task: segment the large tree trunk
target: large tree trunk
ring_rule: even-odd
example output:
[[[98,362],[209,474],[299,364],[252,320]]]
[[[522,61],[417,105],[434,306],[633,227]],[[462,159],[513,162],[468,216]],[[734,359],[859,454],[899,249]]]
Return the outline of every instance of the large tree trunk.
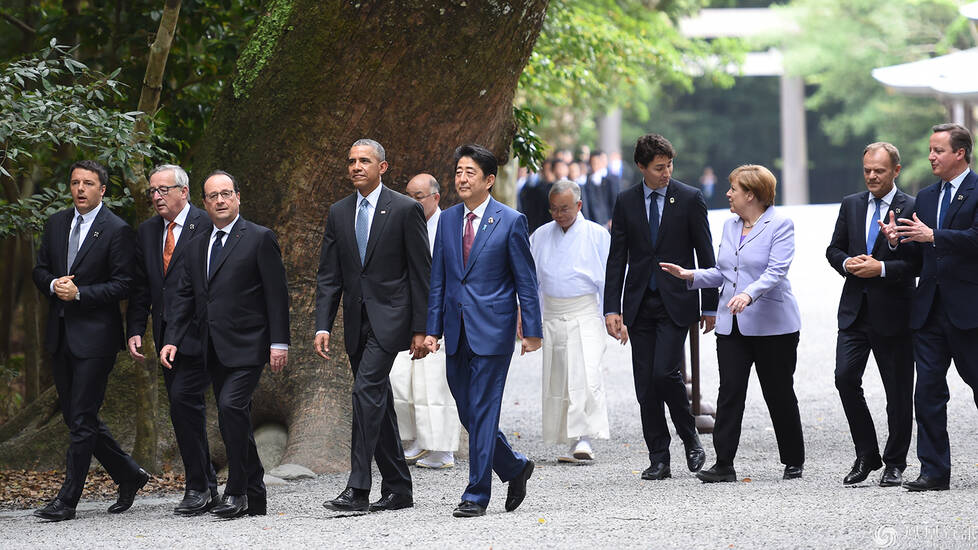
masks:
[[[289,441],[283,462],[303,464],[318,472],[349,469],[351,374],[343,346],[341,322],[332,328],[332,359],[326,363],[313,353],[315,278],[325,217],[330,204],[353,192],[345,168],[349,147],[357,138],[370,137],[384,144],[391,167],[383,181],[399,191],[416,172],[429,171],[441,181],[448,205],[454,200],[452,154],[455,146],[470,142],[484,144],[505,161],[513,133],[512,102],[517,81],[543,23],[547,0],[517,0],[506,2],[405,1],[401,2],[364,1],[270,0],[259,27],[240,57],[232,84],[226,88],[206,132],[194,168],[197,182],[212,169],[224,169],[235,175],[242,187],[242,216],[272,228],[279,237],[290,283],[293,336],[288,368],[282,375],[265,374],[254,401],[255,424],[273,420],[289,427]]]

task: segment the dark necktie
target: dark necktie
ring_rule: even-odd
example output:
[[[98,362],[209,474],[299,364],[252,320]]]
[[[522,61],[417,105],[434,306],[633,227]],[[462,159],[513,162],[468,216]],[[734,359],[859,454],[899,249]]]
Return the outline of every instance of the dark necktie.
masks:
[[[225,234],[223,231],[219,230],[216,234],[214,242],[211,250],[208,274],[208,279],[212,278],[219,263],[219,259],[223,248],[223,238]]]
[[[471,248],[474,241],[474,231],[473,222],[476,216],[473,212],[469,212],[466,216],[467,221],[463,235],[463,265],[467,265]]]
[[[867,233],[867,239],[866,246],[867,254],[871,255],[880,229],[878,222],[881,218],[881,198],[873,198],[876,204],[874,217],[870,223]]]
[[[71,232],[69,238],[67,254],[67,266],[69,273],[70,273],[80,245],[80,227],[84,221],[83,216],[79,215],[76,220],[76,223]]]
[[[653,272],[649,282],[649,289],[654,291],[658,289],[655,276],[655,271],[659,270],[655,261],[654,250],[656,242],[659,223],[659,214],[657,200],[657,193],[653,192],[649,195],[650,202],[649,211],[649,219],[650,235],[653,252]]]
[[[944,190],[944,194],[942,199],[939,217],[938,228],[945,228],[944,222],[951,203],[952,188],[950,182],[946,182],[943,184]]]

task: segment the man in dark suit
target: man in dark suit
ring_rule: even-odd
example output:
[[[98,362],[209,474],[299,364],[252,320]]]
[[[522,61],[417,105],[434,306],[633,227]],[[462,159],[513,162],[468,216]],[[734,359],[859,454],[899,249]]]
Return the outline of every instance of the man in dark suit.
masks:
[[[212,383],[218,410],[220,427],[228,458],[228,478],[222,503],[210,511],[219,517],[234,518],[243,515],[265,515],[267,499],[263,481],[264,471],[256,448],[251,421],[251,399],[265,364],[269,362],[273,372],[280,372],[287,363],[289,341],[289,297],[285,269],[274,233],[267,228],[248,221],[240,216],[240,193],[236,180],[227,172],[215,171],[203,183],[204,205],[213,227],[188,243],[178,287],[165,318],[166,327],[160,357],[163,366],[169,369],[178,367],[191,330],[199,330],[201,352]]]
[[[422,206],[412,199],[389,189],[381,183],[381,176],[388,168],[383,147],[374,140],[362,139],[355,142],[349,152],[348,171],[356,192],[331,206],[326,222],[317,281],[315,349],[322,357],[328,358],[330,334],[342,295],[343,299],[345,343],[354,376],[351,448],[351,471],[346,488],[334,499],[323,503],[326,508],[341,511],[379,511],[413,507],[413,488],[399,433],[389,375],[395,357],[399,351],[410,349],[414,358],[425,357],[424,334],[430,271],[427,226]],[[371,458],[375,459],[383,479],[380,499],[367,505],[371,483]]]
[[[107,509],[112,513],[124,512],[132,505],[135,493],[147,483],[149,476],[116,442],[106,426],[98,417],[116,355],[123,347],[123,329],[119,303],[128,296],[132,278],[131,269],[134,245],[132,229],[101,203],[109,179],[106,169],[94,161],[80,161],[71,165],[69,185],[75,207],[52,215],[46,224],[33,273],[34,283],[50,301],[45,337],[45,349],[52,354],[53,376],[63,417],[70,433],[70,445],[67,452],[65,479],[56,499],[33,513],[36,517],[54,521],[74,519],[93,454],[119,486],[118,501]]]
[[[952,359],[960,376],[973,390],[978,389],[978,280],[975,276],[978,271],[978,175],[969,168],[974,141],[969,130],[957,124],[942,124],[933,127],[929,145],[929,158],[933,174],[941,180],[922,190],[917,196],[913,219],[892,221],[886,229],[891,242],[899,237],[901,253],[907,254],[919,279],[911,304],[910,322],[914,335],[913,341],[917,375],[914,397],[917,423],[917,453],[922,466],[918,479],[904,482],[904,487],[911,491],[948,490],[951,466],[949,441],[946,426],[946,404],[950,397],[945,377]]]
[[[878,142],[867,146],[863,153],[864,178],[868,191],[849,195],[843,199],[834,233],[826,252],[829,264],[845,278],[838,314],[839,327],[837,340],[835,382],[848,420],[856,452],[856,461],[842,482],[847,485],[863,482],[871,472],[886,465],[878,485],[885,487],[901,485],[912,432],[913,355],[908,304],[913,293],[914,279],[910,264],[889,248],[885,236],[881,236],[879,222],[894,216],[907,219],[914,209],[914,198],[896,188],[894,181],[901,169],[899,151],[890,143]],[[876,358],[887,399],[888,438],[881,458],[874,425],[862,391],[862,380],[870,350]]]
[[[534,351],[542,346],[542,325],[535,265],[530,251],[525,216],[491,199],[490,193],[498,168],[496,158],[486,148],[476,145],[464,145],[455,150],[455,187],[462,202],[444,211],[439,222],[432,260],[431,283],[425,344],[431,352],[438,350],[438,340],[443,334],[447,353],[447,379],[458,408],[460,421],[469,433],[469,483],[453,515],[457,517],[484,516],[489,500],[493,470],[508,486],[505,510],[514,511],[525,499],[527,482],[534,469],[534,463],[520,453],[513,451],[498,425],[503,391],[514,347],[514,334],[522,338],[522,353]]]
[[[618,176],[609,172],[607,165],[607,157],[602,151],[594,151],[589,157],[590,169],[586,184],[582,188],[583,210],[586,218],[598,224],[610,229],[614,206],[620,190],[620,180]]]
[[[206,213],[189,202],[189,179],[184,169],[174,165],[160,165],[150,173],[147,196],[158,214],[140,225],[138,231],[133,289],[127,309],[128,350],[133,359],[141,363],[146,359],[141,351],[148,316],[152,314],[153,335],[157,357],[162,348],[168,312],[175,298],[189,243],[196,236],[212,232],[212,224]],[[218,504],[216,474],[210,460],[206,429],[205,391],[211,382],[203,358],[198,327],[195,322],[179,345],[180,353],[171,369],[164,369],[163,374],[170,404],[170,415],[185,471],[186,480],[184,497],[174,510],[176,514],[193,515],[201,513]]]
[[[719,293],[716,289],[702,290],[702,315],[699,291],[688,290],[684,281],[664,274],[658,267],[659,262],[676,263],[688,269],[714,267],[715,261],[705,203],[701,191],[671,178],[675,152],[670,142],[659,134],[648,134],[639,138],[634,155],[635,162],[644,179],[643,184],[621,191],[615,204],[611,229],[611,246],[607,264],[604,302],[606,327],[609,334],[625,344],[631,335],[634,382],[641,412],[642,424],[651,464],[641,475],[644,480],[658,480],[671,477],[669,446],[670,436],[662,405],[667,405],[678,434],[683,441],[689,471],[695,472],[702,468],[706,456],[697,434],[680,368],[687,328],[698,321],[705,332],[713,329]]]

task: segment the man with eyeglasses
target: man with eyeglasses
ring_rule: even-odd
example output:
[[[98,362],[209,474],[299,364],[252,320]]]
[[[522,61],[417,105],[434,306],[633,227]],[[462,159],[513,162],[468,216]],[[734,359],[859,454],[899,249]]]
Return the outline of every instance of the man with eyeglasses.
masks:
[[[175,296],[166,313],[166,325],[160,359],[166,369],[178,367],[190,330],[199,330],[202,356],[213,386],[221,431],[228,457],[228,478],[222,502],[211,510],[212,514],[225,519],[266,514],[266,490],[263,482],[264,472],[256,447],[251,422],[251,399],[265,365],[270,364],[273,373],[281,372],[288,360],[289,328],[289,296],[285,269],[276,237],[271,230],[240,217],[240,192],[236,180],[227,172],[215,171],[205,179],[203,186],[204,205],[213,227],[189,243]]]
[[[189,177],[180,166],[165,164],[155,168],[150,174],[147,197],[158,214],[139,225],[133,289],[127,310],[128,351],[134,360],[143,364],[142,338],[146,331],[147,317],[152,314],[153,337],[157,357],[162,347],[167,323],[167,314],[175,298],[190,241],[196,236],[212,232],[212,224],[206,213],[189,202]],[[199,323],[194,319],[179,346],[180,351],[171,368],[163,368],[163,374],[170,404],[170,416],[186,474],[185,496],[173,511],[178,515],[198,515],[219,504],[215,471],[210,460],[206,429],[205,392],[211,381],[204,363]]]
[[[92,457],[96,458],[119,486],[118,501],[108,508],[109,513],[120,513],[130,508],[138,490],[148,482],[149,476],[116,442],[98,414],[104,399],[109,375],[124,341],[120,302],[128,297],[132,279],[134,231],[101,203],[109,180],[107,170],[96,162],[85,160],[73,164],[69,170],[69,185],[74,207],[54,214],[46,223],[32,276],[39,290],[50,301],[45,336],[45,350],[52,354],[52,372],[62,414],[70,433],[70,444],[66,454],[65,478],[57,497],[33,514],[45,520],[58,521],[73,519],[84,487]]]
[[[390,373],[390,378],[399,430],[403,443],[405,459],[409,465],[414,464],[421,468],[438,469],[454,467],[454,451],[458,450],[461,428],[455,402],[447,382],[445,352],[440,350],[419,359],[412,359],[410,351],[401,352],[396,357]],[[441,210],[439,206],[440,188],[436,179],[430,174],[423,173],[415,176],[409,181],[405,189],[407,195],[422,205],[427,222],[429,255],[433,249]]]
[[[594,459],[591,438],[606,439],[610,436],[606,400],[600,363],[605,349],[606,339],[601,303],[604,290],[605,268],[610,247],[610,234],[605,228],[586,219],[582,214],[581,187],[573,181],[562,179],[553,184],[549,192],[549,210],[553,220],[537,229],[529,238],[540,288],[543,323],[543,438],[546,443],[570,445],[568,452],[558,457],[558,462],[572,463]]]

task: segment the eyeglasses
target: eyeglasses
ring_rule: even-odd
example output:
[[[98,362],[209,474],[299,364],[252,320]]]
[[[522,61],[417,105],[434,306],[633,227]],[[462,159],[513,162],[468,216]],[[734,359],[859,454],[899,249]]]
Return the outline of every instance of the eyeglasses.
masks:
[[[564,206],[558,209],[553,208],[549,208],[548,211],[553,215],[565,215],[573,211],[571,210],[576,207]]]
[[[419,192],[414,194],[409,194],[410,197],[417,201],[420,201],[428,197],[435,195],[437,193],[432,193],[424,194]]]
[[[170,186],[149,187],[146,191],[146,195],[151,201],[157,193],[162,197],[167,196],[168,192],[172,189],[177,189],[183,186],[179,185],[174,185]]]
[[[209,193],[204,195],[205,199],[212,202],[217,200],[218,196],[228,201],[235,193],[235,192],[231,190],[222,190],[224,191]]]

